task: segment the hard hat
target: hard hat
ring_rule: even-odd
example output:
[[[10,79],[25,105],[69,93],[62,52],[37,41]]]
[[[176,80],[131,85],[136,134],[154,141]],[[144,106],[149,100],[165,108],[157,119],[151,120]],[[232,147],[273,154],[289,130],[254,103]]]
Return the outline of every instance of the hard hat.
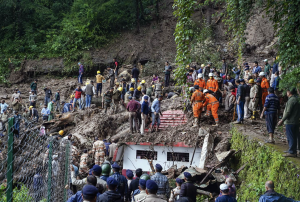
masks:
[[[144,80],[142,80],[141,83],[143,84],[147,81]]]
[[[186,65],[186,68],[189,68],[189,65]]]
[[[130,91],[134,91],[134,88],[132,87],[131,86]]]
[[[155,88],[155,85],[152,85],[152,88]]]
[[[268,62],[268,59],[264,59],[264,62]]]
[[[209,77],[213,77],[215,75],[213,73],[209,73]]]
[[[203,77],[201,73],[199,73],[198,76],[198,78],[202,78]]]
[[[30,106],[29,109],[32,109],[33,107],[34,106]]]
[[[265,76],[265,73],[264,72],[260,72],[259,75],[260,76]]]
[[[74,95],[71,95],[70,98],[74,98]]]
[[[135,79],[133,77],[131,80],[132,83],[135,83]]]
[[[100,74],[100,71],[97,71],[97,74]]]
[[[120,87],[117,89],[121,92],[124,90],[122,89],[124,88]]]
[[[63,129],[62,131],[61,129],[59,132],[59,136],[60,134],[62,136],[64,133]]]
[[[109,176],[110,172],[111,172],[111,168],[110,164],[106,163],[104,163],[103,165],[102,163],[101,169],[102,167],[102,171],[101,175],[104,176]]]
[[[204,67],[206,66],[203,64],[201,64],[202,69]]]
[[[250,79],[249,82],[251,84],[255,83],[254,82],[254,79]]]
[[[203,93],[207,93],[209,91],[206,89],[204,89]]]
[[[147,174],[142,174],[140,177],[140,179],[147,180],[145,181],[150,180],[150,176]]]
[[[120,85],[120,83],[118,82],[116,82],[115,85]]]
[[[141,90],[141,86],[138,86],[137,89],[138,90],[140,91]]]

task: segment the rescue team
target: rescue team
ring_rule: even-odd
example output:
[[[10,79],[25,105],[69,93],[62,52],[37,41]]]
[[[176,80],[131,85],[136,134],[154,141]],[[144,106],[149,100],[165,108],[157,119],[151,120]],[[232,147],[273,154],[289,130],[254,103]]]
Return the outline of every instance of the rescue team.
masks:
[[[264,71],[256,61],[251,68],[246,62],[243,67],[231,69],[236,78],[232,78],[225,58],[220,72],[209,63],[201,66],[199,70],[194,66],[188,67],[186,77],[186,85],[189,89],[194,118],[193,127],[199,127],[201,115],[204,111],[206,117],[213,116],[215,122],[214,126],[220,126],[218,112],[219,106],[225,106],[226,114],[235,110],[238,117],[234,124],[244,124],[244,119],[265,118],[269,136],[268,143],[275,143],[273,134],[276,126],[285,123],[289,149],[284,156],[297,157],[297,143],[299,139],[299,106],[296,89],[288,89],[287,94],[288,100],[281,120],[277,122],[279,116],[281,93],[279,89],[280,76],[281,71],[275,57],[272,68],[266,59]],[[136,67],[132,68],[131,82],[127,83],[126,78],[121,79],[121,83],[117,82],[119,66],[118,62],[114,58],[114,68],[108,68],[108,77],[101,76],[101,71],[97,71],[96,82],[90,81],[83,87],[84,66],[79,62],[78,87],[74,90],[69,103],[62,101],[62,111],[60,107],[60,90],[56,92],[53,100],[52,91],[48,87],[44,87],[45,97],[45,105],[41,112],[42,120],[47,121],[54,119],[55,110],[63,113],[90,108],[93,96],[103,95],[103,107],[106,113],[109,106],[115,113],[119,107],[125,107],[129,114],[130,129],[132,133],[139,132],[143,135],[149,119],[153,119],[149,127],[149,131],[158,130],[160,123],[161,109],[161,102],[163,98],[176,99],[182,91],[178,90],[164,94],[164,87],[169,87],[172,68],[168,62],[165,63],[164,73],[165,79],[163,84],[160,77],[153,75],[152,81],[148,83],[144,80],[139,81],[140,70]],[[71,167],[72,172],[71,176],[72,186],[85,186],[67,201],[147,201],[151,202],[160,201],[196,201],[196,188],[191,181],[192,177],[190,173],[184,172],[184,180],[176,179],[176,188],[170,192],[168,179],[161,172],[163,167],[157,163],[155,167],[156,173],[152,176],[143,173],[141,169],[135,170],[136,178],[133,180],[133,171],[126,170],[126,179],[120,172],[120,166],[116,163],[111,164],[105,160],[105,156],[111,160],[117,147],[116,141],[112,140],[112,144],[95,138],[92,151],[84,150],[80,159],[79,170],[80,174],[89,172],[89,176],[81,180],[77,178],[74,170],[76,162],[74,161]],[[38,122],[39,114],[36,108],[37,95],[37,80],[31,84],[30,107],[22,114],[28,118]],[[19,131],[21,117],[18,113],[22,107],[20,93],[17,88],[11,98],[15,119],[14,129]],[[215,200],[219,202],[228,201],[235,201],[235,195],[231,194],[233,189],[229,178],[228,183],[220,185],[220,196]],[[267,193],[260,198],[270,196],[280,196],[274,190],[274,183],[270,181],[266,183]],[[1,105],[1,121],[6,125],[8,117],[7,111],[8,106],[3,99]],[[92,152],[96,163],[90,171],[87,166],[88,158]],[[103,82],[110,79],[110,88],[107,92],[102,93]],[[79,154],[74,142],[72,143],[72,154],[75,159]],[[64,139],[72,141],[72,135],[68,134]],[[63,130],[58,135],[63,136]],[[7,133],[1,132],[2,137]]]

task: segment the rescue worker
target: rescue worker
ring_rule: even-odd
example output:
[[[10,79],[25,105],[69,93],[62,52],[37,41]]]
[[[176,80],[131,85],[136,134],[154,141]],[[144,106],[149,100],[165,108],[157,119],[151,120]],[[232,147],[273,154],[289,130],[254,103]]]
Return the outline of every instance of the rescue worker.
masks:
[[[236,110],[238,117],[238,118],[236,122],[233,123],[238,124],[239,124],[243,123],[244,117],[244,110],[245,96],[244,79],[240,79],[242,80],[236,80],[236,83],[239,84],[237,90],[237,96],[236,94],[237,104]]]
[[[146,188],[147,188],[146,190],[147,196],[145,200],[143,201],[146,202],[168,202],[164,199],[161,199],[161,197],[158,193],[160,192],[158,184],[154,181],[152,180],[148,180],[146,183]]]
[[[138,86],[137,89],[134,90],[133,97],[137,98],[136,99],[136,100],[140,100],[141,95],[142,95],[141,91],[142,87],[140,86]]]
[[[261,84],[262,96],[261,100],[262,98],[262,105],[266,104],[265,103],[265,100],[268,94],[268,88],[270,88],[269,82],[268,81],[265,75],[265,72],[260,72],[259,75],[261,79]]]
[[[88,173],[89,169],[87,165],[88,159],[88,154],[87,149],[84,149],[83,153],[80,158],[80,163],[79,172],[80,174],[87,173]]]
[[[104,101],[105,101],[104,105],[105,109],[105,113],[107,112],[107,108],[111,106],[113,93],[114,88],[112,86],[109,91],[107,91],[104,95]]]
[[[191,103],[193,106],[194,122],[193,127],[199,126],[200,122],[201,114],[204,102],[206,101],[205,97],[201,91],[199,90],[199,86],[197,85],[194,86],[195,90],[194,93],[192,95],[191,99]]]
[[[123,91],[122,89],[121,98],[123,101],[125,99],[125,95],[127,87],[127,84],[125,79],[123,77],[121,81],[121,86],[119,87],[122,87]]]
[[[95,164],[98,165],[102,165],[103,161],[104,163],[105,151],[105,147],[104,142],[98,139],[98,137],[95,137],[95,142],[93,143],[93,147],[91,153],[94,153],[95,160]]]
[[[118,105],[122,102],[121,98],[121,94],[123,90],[123,88],[121,87],[117,88],[119,89],[114,90],[112,98],[112,106],[113,112],[114,114],[117,110]]]
[[[116,191],[121,194],[122,201],[128,201],[128,188],[127,179],[119,172],[120,170],[120,166],[115,162],[112,166],[114,174],[110,176],[112,177],[110,178],[114,178],[118,183],[117,189]]]
[[[140,84],[141,88],[141,92],[142,91],[147,89],[147,85],[145,80],[142,80]]]
[[[98,201],[103,202],[124,202],[124,198],[121,195],[117,190],[118,190],[118,186],[119,184],[117,180],[111,177],[110,176],[107,180],[107,187],[108,191],[107,191],[98,197]]]
[[[155,98],[156,98],[160,95],[162,95],[162,92],[163,86],[160,80],[160,78],[159,76],[156,84],[155,82],[155,89],[154,87],[155,91]]]
[[[209,90],[213,91],[215,93],[217,92],[219,88],[218,89],[218,84],[217,80],[214,79],[214,77],[213,73],[209,73],[209,78],[206,84],[206,89]]]
[[[106,163],[104,162],[101,167],[102,167],[102,171],[101,176],[100,178],[105,181],[107,181],[107,177],[108,178],[111,171],[111,167],[109,163]]]
[[[199,75],[198,73],[198,79],[194,82],[194,86],[198,85],[199,86],[199,90],[202,91],[203,91],[203,88],[204,90],[206,85],[205,82],[202,77],[204,76],[200,73]]]
[[[138,202],[144,202],[147,196],[146,189],[146,183],[147,181],[143,179],[139,179],[139,183],[138,187],[139,191],[139,194],[134,195],[133,198],[134,198],[133,201]]]
[[[179,178],[176,178],[176,189],[175,187],[172,191],[171,189],[171,194],[169,200],[169,202],[173,202],[179,199],[180,192],[181,188],[182,183],[183,185],[183,180]]]
[[[38,122],[39,117],[37,109],[32,106],[30,106],[29,109],[29,115],[31,119],[37,122]]]
[[[212,112],[212,114],[213,116],[216,124],[212,126],[217,126],[219,125],[219,121],[218,114],[217,112],[219,107],[219,103],[218,100],[212,95],[208,93],[210,92],[206,89],[202,92],[205,94],[206,100],[204,104],[204,106],[207,106],[206,116],[210,116]]]
[[[131,82],[127,87],[127,91],[129,91],[132,87],[134,90],[135,86],[135,79],[133,78],[132,77]]]
[[[257,108],[259,100],[259,87],[254,81],[254,79],[250,79],[249,82],[250,87],[251,85],[250,92],[250,97],[249,110],[252,111],[253,115],[254,116],[255,116],[257,112]]]
[[[97,70],[96,81],[96,94],[98,98],[98,93],[100,90],[100,96],[102,92],[102,81],[106,79],[100,74],[102,72],[98,71]]]
[[[130,101],[129,97],[133,97],[134,89],[135,88],[130,88],[128,92],[126,92],[124,100],[124,104],[126,108],[127,106],[127,105]]]
[[[110,79],[110,87],[114,87],[115,77],[115,75],[114,70],[109,67],[107,67],[108,72],[108,76],[107,80]]]
[[[158,186],[157,192],[157,196],[165,200],[170,196],[170,191],[169,182],[167,177],[161,173],[162,169],[162,166],[160,164],[156,164],[155,166],[155,170],[156,172],[152,177],[151,175],[151,180],[153,180]],[[149,179],[147,182],[148,183]]]
[[[116,82],[114,87],[114,91],[118,89],[120,85],[120,83],[118,82]]]
[[[190,200],[188,201],[195,202],[196,202],[197,190],[196,186],[195,186],[191,180],[192,178],[191,174],[188,172],[184,172],[184,178],[185,182],[181,185],[180,196],[180,198],[184,197],[188,197]]]
[[[144,131],[148,121],[148,116],[150,113],[150,109],[148,101],[148,98],[149,100],[148,96],[144,96],[143,98],[144,100],[141,105],[141,120],[142,118],[141,129],[140,129],[142,136],[144,133]]]

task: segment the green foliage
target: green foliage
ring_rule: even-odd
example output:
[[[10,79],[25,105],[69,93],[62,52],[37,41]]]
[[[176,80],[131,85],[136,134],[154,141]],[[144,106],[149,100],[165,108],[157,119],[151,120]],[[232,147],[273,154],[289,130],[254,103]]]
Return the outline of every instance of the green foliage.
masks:
[[[242,182],[241,186],[237,189],[237,193],[238,201],[258,201],[259,198],[265,191],[264,185],[267,180],[272,180],[275,184],[275,188],[277,192],[283,194],[288,197],[299,199],[300,197],[300,185],[298,182],[300,169],[290,162],[286,158],[282,157],[282,154],[271,147],[259,144],[257,141],[247,139],[247,137],[243,135],[235,128],[231,131],[232,137],[231,141],[232,149],[241,150],[239,154],[239,166],[243,165],[246,163],[248,163],[247,167],[239,173],[239,178]]]
[[[29,189],[24,185],[22,185],[21,188],[22,189],[14,188],[13,193],[13,201],[16,202],[30,202],[34,201],[32,197],[29,194]],[[0,201],[6,202],[7,201],[6,197],[6,193],[4,192],[5,188],[3,185],[1,185],[0,190],[1,195],[0,197]],[[42,201],[44,201],[43,199]]]

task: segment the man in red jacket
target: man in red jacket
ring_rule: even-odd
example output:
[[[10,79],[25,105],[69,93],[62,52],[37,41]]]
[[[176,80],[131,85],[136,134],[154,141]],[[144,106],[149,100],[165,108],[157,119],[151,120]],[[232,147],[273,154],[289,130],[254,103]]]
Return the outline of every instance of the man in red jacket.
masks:
[[[75,110],[76,102],[79,101],[79,109],[81,109],[81,95],[83,91],[82,90],[80,85],[79,84],[78,88],[76,88],[74,92],[75,92],[75,98],[73,104],[73,112]]]

